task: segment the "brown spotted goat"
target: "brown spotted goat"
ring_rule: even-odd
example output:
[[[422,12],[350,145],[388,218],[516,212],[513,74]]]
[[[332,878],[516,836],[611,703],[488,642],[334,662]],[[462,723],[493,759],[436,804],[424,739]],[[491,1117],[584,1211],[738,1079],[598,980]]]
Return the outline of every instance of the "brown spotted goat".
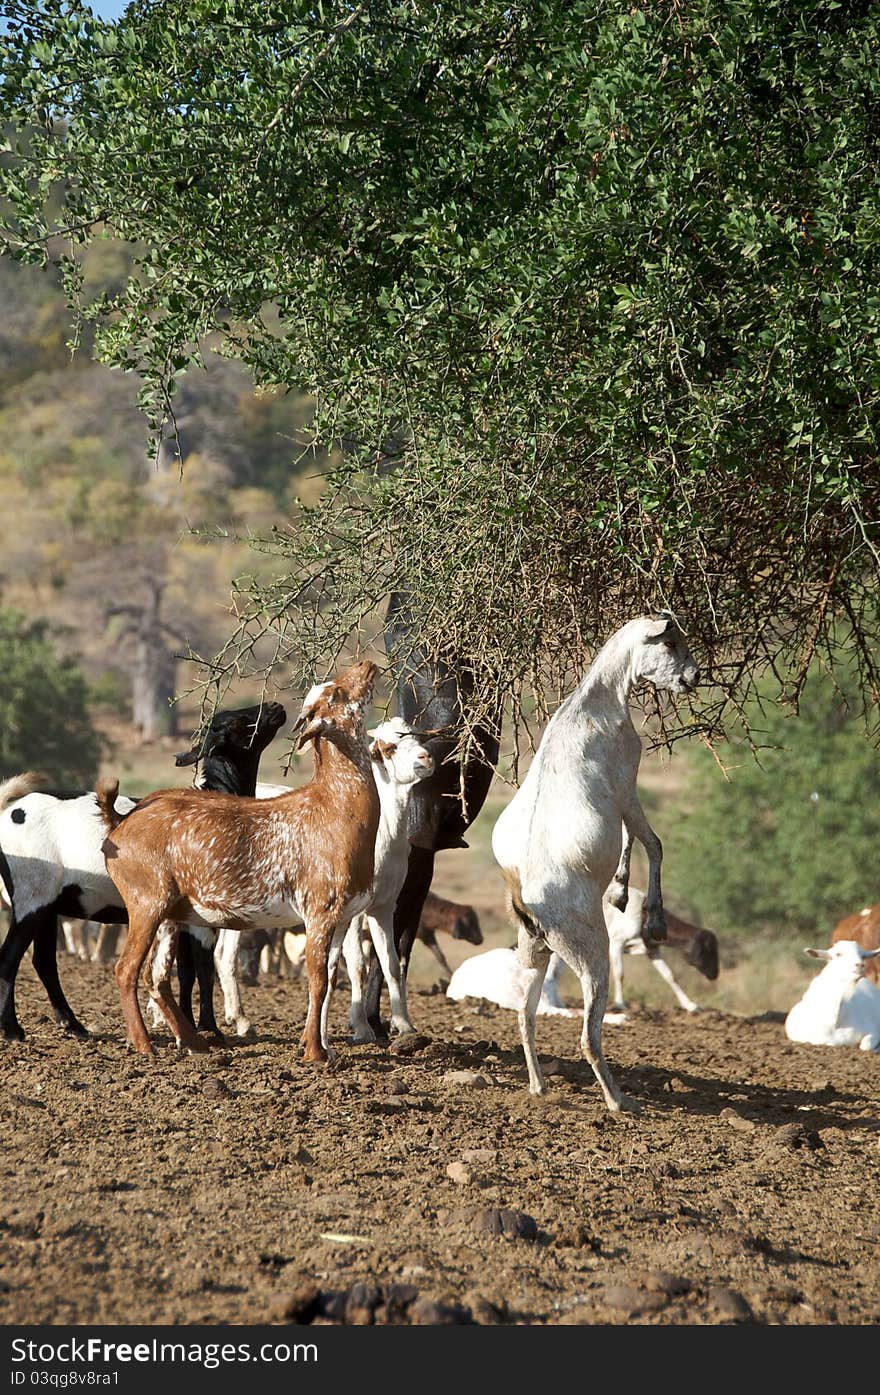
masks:
[[[856,941],[865,950],[871,951],[880,948],[880,903],[875,903],[842,919],[832,931],[829,943],[833,944],[848,939]],[[880,956],[864,961],[864,975],[880,985]]]
[[[298,750],[311,740],[316,770],[310,783],[273,798],[259,799],[188,789],[164,789],[144,798],[130,814],[121,817],[114,810],[115,783],[98,786],[98,802],[108,835],[103,845],[108,871],[126,906],[130,922],[125,948],[115,968],[129,1042],[141,1053],[153,1052],[135,991],[144,961],[162,920],[236,929],[305,923],[309,1005],[303,1040],[305,1061],[328,1061],[327,1043],[321,1036],[321,1010],[328,984],[328,958],[332,944],[340,942],[351,919],[368,905],[372,889],[379,803],[366,736],[365,722],[377,666],[365,660],[309,692],[293,731],[299,731]],[[166,981],[151,990],[178,1043],[197,1050],[205,1047],[181,1012]]]

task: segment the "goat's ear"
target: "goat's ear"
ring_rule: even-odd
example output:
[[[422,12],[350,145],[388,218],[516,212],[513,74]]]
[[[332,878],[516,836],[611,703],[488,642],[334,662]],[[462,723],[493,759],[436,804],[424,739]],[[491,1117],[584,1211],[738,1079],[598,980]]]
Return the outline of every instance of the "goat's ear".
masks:
[[[382,758],[382,753],[380,743],[377,739],[374,739],[369,748],[371,760],[375,762],[381,762]]]
[[[330,725],[324,717],[314,717],[308,723],[301,732],[296,743],[296,750],[301,750],[305,744],[321,735],[328,729]]]
[[[175,765],[179,767],[191,765],[197,763],[199,759],[199,750],[195,747],[187,751],[181,752],[175,755]]]
[[[819,950],[811,948],[805,948],[805,953],[812,958],[821,959],[830,959],[830,954],[828,950]]]
[[[671,612],[665,610],[652,614],[651,619],[651,627],[646,637],[651,641],[658,641],[666,638],[670,638],[678,634],[679,628],[675,619]]]

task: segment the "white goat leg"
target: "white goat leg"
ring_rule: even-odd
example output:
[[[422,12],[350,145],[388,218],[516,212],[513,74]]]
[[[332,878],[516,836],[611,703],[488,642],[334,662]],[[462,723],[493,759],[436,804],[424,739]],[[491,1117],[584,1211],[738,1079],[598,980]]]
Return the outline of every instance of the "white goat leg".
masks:
[[[224,999],[224,1015],[226,1023],[234,1026],[237,1035],[243,1037],[252,1033],[252,1026],[243,1009],[239,976],[240,931],[224,928],[219,933],[214,952],[214,960]]]
[[[537,1095],[543,1094],[545,1089],[537,1053],[535,1030],[537,1011],[546,972],[550,959],[550,950],[543,940],[538,941],[524,928],[519,929],[517,951],[519,962],[526,975],[526,987],[523,1002],[518,1012],[518,1020],[528,1073],[530,1093]]]
[[[366,916],[366,922],[389,992],[392,1031],[400,1035],[414,1034],[415,1030],[408,1013],[405,983],[393,935],[394,902],[380,907],[372,906]]]
[[[367,1044],[375,1041],[375,1034],[367,1019],[364,1003],[364,998],[367,976],[362,940],[362,917],[356,917],[350,924],[343,942],[343,954],[350,982],[351,994],[349,1013],[349,1024],[352,1044]]]
[[[649,953],[649,958],[655,970],[668,985],[682,1008],[689,1013],[695,1013],[699,1011],[699,1005],[692,1001],[676,981],[668,965],[657,952]]]

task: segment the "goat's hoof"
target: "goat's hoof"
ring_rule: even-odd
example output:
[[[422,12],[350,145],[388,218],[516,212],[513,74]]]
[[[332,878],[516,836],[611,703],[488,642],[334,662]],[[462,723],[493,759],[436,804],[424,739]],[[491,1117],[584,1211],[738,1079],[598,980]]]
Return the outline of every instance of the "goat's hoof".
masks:
[[[373,1044],[376,1040],[375,1034],[369,1028],[365,1031],[361,1031],[353,1032],[348,1038],[350,1045],[362,1045]]]
[[[255,1040],[257,1036],[257,1032],[251,1023],[246,1019],[241,1019],[235,1025],[236,1036],[240,1039]]]
[[[86,1028],[76,1019],[62,1019],[59,1024],[66,1032],[80,1040],[88,1040],[90,1035]]]
[[[417,1031],[411,1023],[406,1022],[401,1024],[392,1023],[391,1034],[394,1040],[417,1035]]]
[[[640,1103],[634,1099],[622,1093],[618,1102],[608,1104],[609,1108],[612,1113],[626,1113],[634,1116],[638,1116],[642,1114],[642,1107]]]
[[[194,1048],[197,1049],[207,1049],[211,1046],[218,1046],[222,1047],[226,1045],[226,1040],[218,1028],[199,1029],[198,1034],[200,1041],[206,1045],[202,1048]]]
[[[6,1041],[21,1042],[25,1040],[25,1032],[17,1021],[10,1023],[5,1022],[0,1025],[0,1033]]]

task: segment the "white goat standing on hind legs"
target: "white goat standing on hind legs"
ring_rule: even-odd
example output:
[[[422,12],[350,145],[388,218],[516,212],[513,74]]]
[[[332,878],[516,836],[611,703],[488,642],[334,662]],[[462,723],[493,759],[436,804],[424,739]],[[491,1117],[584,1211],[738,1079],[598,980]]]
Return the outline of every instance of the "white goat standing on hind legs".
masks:
[[[625,907],[632,840],[642,841],[649,860],[649,882],[645,904],[645,934],[651,939],[665,939],[660,879],[662,848],[643,811],[635,788],[642,747],[628,710],[631,691],[641,679],[680,695],[694,690],[700,674],[677,622],[668,611],[657,616],[634,618],[607,640],[577,688],[562,704],[549,723],[522,785],[497,821],[492,836],[493,853],[504,874],[519,925],[518,955],[529,974],[519,1021],[532,1094],[543,1094],[544,1087],[535,1046],[536,1012],[551,951],[557,951],[580,979],[584,1000],[583,1053],[593,1069],[609,1110],[639,1112],[639,1106],[621,1093],[604,1059],[600,1039],[609,983],[609,944],[602,904],[604,893],[618,907]]]

